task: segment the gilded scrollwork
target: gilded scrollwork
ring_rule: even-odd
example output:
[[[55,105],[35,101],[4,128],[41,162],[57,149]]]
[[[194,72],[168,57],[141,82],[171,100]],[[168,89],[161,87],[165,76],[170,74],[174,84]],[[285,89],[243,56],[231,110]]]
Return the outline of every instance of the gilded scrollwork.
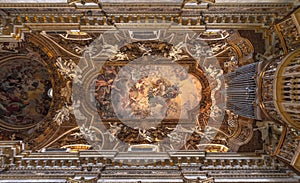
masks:
[[[238,64],[239,59],[237,54],[232,47],[230,48],[229,49],[228,55],[229,59],[227,59],[224,63],[224,68],[225,72],[229,73],[232,72],[238,68],[238,66],[239,62]]]
[[[274,131],[271,135],[276,137],[280,135],[280,139],[274,139],[276,138],[272,137],[271,142],[274,142],[269,145],[270,153],[275,155],[286,163],[295,168],[298,169],[300,168],[298,161],[299,157],[300,137],[300,131],[294,128],[280,126],[282,127],[278,128],[277,127],[277,131]]]
[[[253,56],[254,52],[254,48],[252,44],[248,39],[241,37],[239,33],[235,31],[232,31],[230,35],[226,38],[227,41],[231,46],[229,54],[230,59],[230,61],[231,59],[235,66],[237,64],[234,62],[237,62],[238,66],[240,66],[252,63],[253,61],[254,63]]]
[[[297,27],[299,25],[299,21],[298,23],[297,18],[292,18],[298,15],[295,14],[297,13],[293,13],[290,17],[283,21],[275,25],[277,31],[282,42],[281,41],[282,46],[286,49],[285,52],[285,53],[294,51],[295,50],[300,47],[300,36],[299,31]]]
[[[235,114],[229,110],[226,110],[226,113],[228,117],[227,123],[229,127],[228,128],[228,129],[231,133],[235,131],[238,126],[238,115]]]

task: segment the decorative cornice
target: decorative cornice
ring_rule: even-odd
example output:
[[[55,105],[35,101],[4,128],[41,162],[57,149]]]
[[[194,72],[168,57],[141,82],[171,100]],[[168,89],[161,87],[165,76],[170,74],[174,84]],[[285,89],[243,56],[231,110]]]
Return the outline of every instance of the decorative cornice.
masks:
[[[220,29],[224,27],[234,29],[245,29],[245,28],[257,30],[262,29],[266,29],[277,20],[282,18],[292,10],[294,4],[288,3],[244,3],[240,4],[228,3],[219,4],[221,3],[208,4],[204,2],[183,6],[181,1],[169,2],[162,4],[157,2],[151,3],[150,7],[149,3],[115,2],[102,2],[99,4],[94,0],[81,1],[77,0],[71,0],[66,3],[0,3],[0,9],[4,12],[0,14],[2,26],[2,34],[0,37],[13,37],[17,39],[22,39],[24,33],[34,31],[55,31],[74,30],[74,29],[87,31],[92,28],[91,32],[110,29],[108,27],[113,28],[115,23],[121,23],[130,25],[132,23],[143,23],[152,21],[161,23],[168,22],[175,23],[186,28],[191,28],[195,30],[203,30],[203,26],[207,26],[206,28]]]

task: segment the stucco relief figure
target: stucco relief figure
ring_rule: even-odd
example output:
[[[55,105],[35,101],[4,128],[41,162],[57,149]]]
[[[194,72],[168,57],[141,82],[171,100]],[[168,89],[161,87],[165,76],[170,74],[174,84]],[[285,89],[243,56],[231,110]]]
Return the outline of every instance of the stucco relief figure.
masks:
[[[129,58],[127,54],[123,52],[118,51],[114,56],[113,58],[110,58],[110,60],[115,60],[120,61],[129,60]]]
[[[73,103],[73,112],[76,118],[76,120],[81,121],[83,121],[87,119],[82,113],[80,110],[81,103],[79,100]]]
[[[210,56],[214,55],[213,54],[213,53],[207,45],[203,43],[204,44],[196,44],[194,48],[191,48],[191,50],[196,58],[200,58],[200,57],[205,55]]]
[[[107,134],[109,137],[109,141],[112,142],[115,140],[116,140],[117,136],[120,132],[122,128],[122,125],[120,125],[116,123],[109,123],[109,129],[103,134]]]
[[[226,49],[228,45],[228,43],[226,42],[222,43],[216,43],[211,45],[211,49],[214,54],[216,54]]]
[[[223,111],[222,110],[218,105],[217,99],[218,101],[218,95],[223,84],[221,79],[223,75],[223,70],[218,68],[217,68],[211,64],[208,65],[210,66],[204,66],[205,69],[208,74],[208,77],[210,77],[210,80],[213,81],[210,85],[211,89],[211,97],[212,101],[211,110],[211,118],[215,120],[218,120],[218,117],[222,116]]]
[[[230,71],[232,71],[236,69],[238,65],[237,66],[238,62],[237,57],[233,55],[233,56],[230,57],[229,62],[225,62],[224,68],[225,67]]]
[[[71,81],[67,81],[66,86],[62,88],[61,88],[60,92],[61,96],[65,98],[67,103],[71,103],[72,101],[72,84],[71,86],[72,82]]]
[[[192,54],[194,58],[199,59],[203,57],[213,57],[218,55],[224,52],[228,49],[228,44],[226,40],[229,34],[226,30],[222,31],[210,31],[198,34],[191,35],[187,35],[186,40],[188,44],[187,45],[187,51]]]
[[[83,125],[82,125],[78,128],[80,128],[80,131],[86,139],[90,141],[90,142],[101,141],[103,140],[101,136],[101,138],[97,137],[99,136],[98,130],[97,132],[93,129],[89,128],[91,127],[86,127],[84,123]]]
[[[138,43],[140,51],[144,53],[143,54],[142,56],[144,56],[151,55],[152,49],[148,47],[147,48],[144,44]]]
[[[234,48],[229,48],[228,57],[230,58],[224,62],[224,66],[225,72],[229,73],[234,71],[234,70],[238,68],[238,57],[237,53],[232,49]]]
[[[171,59],[175,61],[177,61],[187,57],[186,55],[182,55],[184,54],[183,49],[185,46],[184,42],[181,42],[176,45],[172,47],[171,48],[171,49],[168,54],[164,55],[166,56],[170,59]]]
[[[69,120],[69,116],[71,112],[73,109],[73,107],[72,106],[68,106],[66,103],[62,108],[56,111],[56,114],[53,119],[58,125],[60,125],[64,122]]]
[[[58,68],[58,70],[65,78],[73,80],[74,83],[78,83],[80,84],[83,82],[80,80],[82,76],[81,75],[82,72],[80,68],[75,64],[73,60],[69,59],[70,60],[65,60],[60,57],[56,59],[56,65]]]
[[[149,142],[150,143],[154,142],[153,141],[153,140],[150,135],[150,134],[147,130],[143,129],[138,129],[138,138],[141,138]]]
[[[83,134],[80,132],[76,132],[69,135],[71,136],[75,139],[78,139],[83,138]]]
[[[87,51],[91,56],[91,57],[95,58],[100,57],[107,57],[108,60],[110,60],[114,58],[114,55],[118,54],[119,50],[119,49],[118,45],[112,45],[106,42],[104,39],[103,35],[99,35],[101,36],[92,43],[93,46],[89,46],[87,49]]]

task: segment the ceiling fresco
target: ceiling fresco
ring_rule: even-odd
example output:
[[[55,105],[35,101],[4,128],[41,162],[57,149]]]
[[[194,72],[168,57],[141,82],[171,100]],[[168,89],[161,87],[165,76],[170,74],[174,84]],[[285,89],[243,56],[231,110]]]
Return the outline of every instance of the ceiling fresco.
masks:
[[[51,105],[51,99],[48,95],[48,91],[52,86],[50,77],[46,67],[43,64],[36,60],[32,60],[25,57],[19,56],[15,57],[1,60],[0,74],[1,82],[1,87],[0,91],[1,95],[1,113],[2,125],[8,129],[13,128],[29,128],[38,123],[42,121],[47,114]]]
[[[191,150],[202,149],[209,151],[237,151],[241,147],[260,135],[259,131],[254,133],[252,129],[256,124],[255,120],[244,118],[225,108],[226,89],[227,83],[223,80],[223,76],[231,73],[241,66],[254,62],[254,57],[262,56],[265,46],[252,45],[265,35],[259,32],[241,31],[245,38],[236,30],[230,29],[185,30],[177,31],[174,26],[169,28],[169,32],[164,32],[166,24],[158,24],[161,26],[165,25],[163,29],[147,29],[139,27],[115,30],[87,32],[78,30],[56,31],[44,31],[33,33],[26,33],[24,38],[26,41],[22,43],[3,43],[1,49],[2,61],[6,58],[21,55],[25,55],[30,58],[37,57],[45,63],[45,69],[40,68],[45,74],[44,79],[48,78],[47,85],[37,85],[45,87],[42,93],[36,94],[32,101],[36,101],[42,98],[46,100],[40,104],[46,108],[28,109],[42,111],[32,124],[32,134],[28,136],[26,131],[19,127],[20,133],[6,131],[2,136],[3,139],[25,139],[28,146],[34,149],[40,149],[44,147],[64,147],[68,143],[76,144],[76,137],[86,137],[88,142],[78,140],[78,144],[85,143],[93,144],[90,148],[101,149],[121,149],[126,151],[131,145],[146,144],[159,146],[161,151],[179,149]],[[255,144],[251,151],[262,148],[259,144]],[[104,24],[111,20],[101,19]],[[121,29],[123,24],[116,24]],[[51,98],[49,94],[50,87],[52,92]],[[156,21],[150,17],[152,24]],[[81,135],[72,136],[75,132]],[[6,103],[1,104],[6,107]]]
[[[239,36],[237,32],[218,31],[210,32],[203,32],[197,35],[196,39],[203,42],[193,47],[194,40],[184,49],[185,41],[193,40],[192,35],[179,34],[181,40],[172,42],[172,37],[167,37],[172,43],[157,41],[133,41],[132,43],[118,46],[113,44],[128,39],[137,39],[130,37],[134,34],[126,32],[116,33],[107,35],[103,34],[86,49],[91,51],[91,58],[85,53],[78,64],[83,66],[75,69],[72,65],[72,60],[57,59],[57,64],[59,72],[68,79],[73,79],[73,95],[72,100],[76,103],[74,113],[77,123],[83,131],[94,128],[86,134],[90,143],[94,145],[94,140],[99,141],[99,138],[93,138],[96,129],[102,133],[101,137],[102,143],[101,149],[116,149],[122,151],[127,149],[128,144],[151,144],[160,146],[160,151],[171,150],[175,148],[192,149],[206,148],[225,151],[234,149],[248,142],[253,135],[251,131],[253,121],[241,119],[232,116],[230,112],[226,113],[217,107],[221,102],[223,95],[219,90],[223,87],[218,78],[224,73],[232,72],[238,66],[252,61],[249,55],[253,49],[250,42]],[[67,119],[70,104],[57,111],[56,118],[61,126]],[[201,67],[191,55],[204,54],[208,55],[210,62],[202,60],[205,65]],[[228,129],[228,116],[232,118],[230,127]],[[214,62],[221,67],[217,68],[212,66]],[[210,135],[205,135],[208,130]],[[51,35],[45,37],[51,39]],[[220,119],[224,123],[219,123]],[[234,46],[237,41],[238,45]]]
[[[253,135],[252,126],[255,121],[236,116],[229,111],[225,110],[222,101],[224,97],[224,86],[222,82],[222,75],[233,71],[240,66],[252,62],[253,47],[247,39],[241,37],[237,31],[225,30],[201,32],[197,34],[191,33],[150,34],[146,31],[147,36],[166,36],[155,40],[148,41],[138,40],[142,32],[126,31],[119,33],[96,34],[69,32],[65,34],[56,34],[43,32],[39,35],[28,34],[28,39],[31,43],[26,46],[31,47],[30,51],[24,49],[24,45],[15,45],[16,53],[12,53],[11,60],[15,54],[24,53],[30,58],[38,56],[41,60],[47,60],[45,67],[38,61],[28,63],[25,58],[22,64],[4,65],[3,69],[7,70],[15,68],[29,72],[33,67],[38,69],[28,76],[23,76],[21,71],[18,75],[22,94],[33,96],[21,109],[18,114],[14,111],[2,115],[21,115],[24,109],[32,118],[36,112],[36,117],[29,122],[25,115],[22,119],[26,125],[32,124],[35,136],[27,136],[25,130],[18,134],[9,132],[1,138],[28,138],[27,145],[33,148],[52,147],[56,148],[78,143],[89,144],[96,149],[117,149],[124,152],[131,145],[147,144],[158,145],[160,151],[179,149],[193,150],[198,149],[205,149],[209,151],[236,151],[241,146],[249,142]],[[27,103],[41,101],[38,106],[33,109]],[[0,104],[5,107],[10,105],[4,101]],[[205,58],[194,59],[205,53]],[[49,96],[49,88],[52,88],[52,95]],[[42,42],[43,47],[35,47]],[[84,136],[87,141],[79,140]],[[23,89],[21,83],[27,84]],[[90,51],[91,57],[87,56]],[[12,78],[13,84],[16,79]],[[44,133],[39,134],[43,129]]]
[[[76,183],[85,182],[210,182],[299,182],[300,175],[299,96],[300,15],[299,2],[295,0],[250,1],[224,0],[114,0],[28,0],[0,0],[0,182],[64,182]]]

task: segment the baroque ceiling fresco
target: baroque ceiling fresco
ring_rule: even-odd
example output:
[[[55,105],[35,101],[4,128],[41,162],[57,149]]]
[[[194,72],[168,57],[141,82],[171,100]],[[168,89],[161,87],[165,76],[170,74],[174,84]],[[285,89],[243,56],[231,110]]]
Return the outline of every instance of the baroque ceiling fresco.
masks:
[[[42,63],[40,63],[37,61],[27,60],[21,57],[16,57],[14,58],[9,58],[13,60],[3,60],[1,67],[1,76],[2,80],[1,91],[1,118],[5,125],[20,128],[34,125],[42,120],[46,116],[50,108],[51,98],[46,94],[51,87],[51,80],[49,80],[49,75],[47,70]]]
[[[236,151],[241,146],[248,143],[253,136],[253,130],[254,120],[239,117],[224,107],[225,88],[223,74],[230,73],[240,66],[253,62],[254,47],[249,40],[240,36],[239,32],[231,30],[207,31],[198,33],[190,32],[186,34],[170,33],[164,37],[151,41],[142,41],[135,38],[129,30],[125,30],[118,35],[108,33],[102,35],[72,32],[65,34],[42,33],[40,37],[33,34],[25,35],[32,43],[28,44],[6,45],[2,47],[3,52],[8,53],[17,58],[22,54],[22,64],[3,61],[3,77],[2,88],[3,93],[8,90],[14,97],[2,95],[2,124],[8,131],[2,134],[2,139],[10,138],[21,139],[27,138],[27,145],[32,148],[51,147],[60,148],[71,143],[62,139],[69,139],[70,135],[78,133],[77,123],[83,131],[92,127],[101,133],[100,138],[94,138],[102,145],[97,147],[102,149],[107,146],[109,150],[113,143],[115,148],[125,150],[124,144],[164,144],[161,150],[174,150],[175,146],[180,149],[193,150],[202,148],[213,151]],[[77,64],[87,60],[85,49],[94,53],[93,57],[94,63],[81,70],[77,68]],[[108,36],[113,36],[117,39],[132,39],[132,43],[126,43],[119,48],[111,43],[115,40]],[[88,97],[82,100],[71,94],[78,90]],[[37,42],[47,44],[47,53],[36,46]],[[65,126],[73,126],[74,130],[66,133],[59,132]],[[81,122],[80,118],[86,118],[91,111],[95,111],[92,119]],[[61,55],[62,51],[66,56],[49,59],[50,54]],[[208,55],[198,60],[193,57],[202,55]],[[10,132],[11,129],[19,129],[20,133]],[[28,135],[26,129],[31,128],[32,134]],[[38,130],[45,131],[42,135],[37,134]],[[260,144],[252,150],[261,149]],[[30,68],[39,68],[31,72]],[[20,88],[9,90],[14,86]],[[95,122],[103,125],[89,124]],[[116,144],[111,142],[118,139]],[[54,133],[63,133],[58,136]],[[15,50],[12,54],[10,49]]]
[[[238,176],[245,183],[250,176],[256,183],[269,178],[278,182],[298,182],[300,173],[299,78],[300,16],[299,2],[291,0],[258,1],[204,0],[145,1],[125,0],[116,1],[104,0],[63,0],[26,2],[19,0],[0,0],[0,180],[16,180],[13,176],[28,173],[26,167],[33,171],[30,178],[44,176],[46,182],[50,173],[61,172],[62,182],[96,182],[101,179],[114,181],[120,176],[137,177],[133,182],[141,182],[141,175],[165,177],[183,182],[202,182],[211,183],[215,180],[229,182]],[[227,181],[224,175],[231,178]]]

